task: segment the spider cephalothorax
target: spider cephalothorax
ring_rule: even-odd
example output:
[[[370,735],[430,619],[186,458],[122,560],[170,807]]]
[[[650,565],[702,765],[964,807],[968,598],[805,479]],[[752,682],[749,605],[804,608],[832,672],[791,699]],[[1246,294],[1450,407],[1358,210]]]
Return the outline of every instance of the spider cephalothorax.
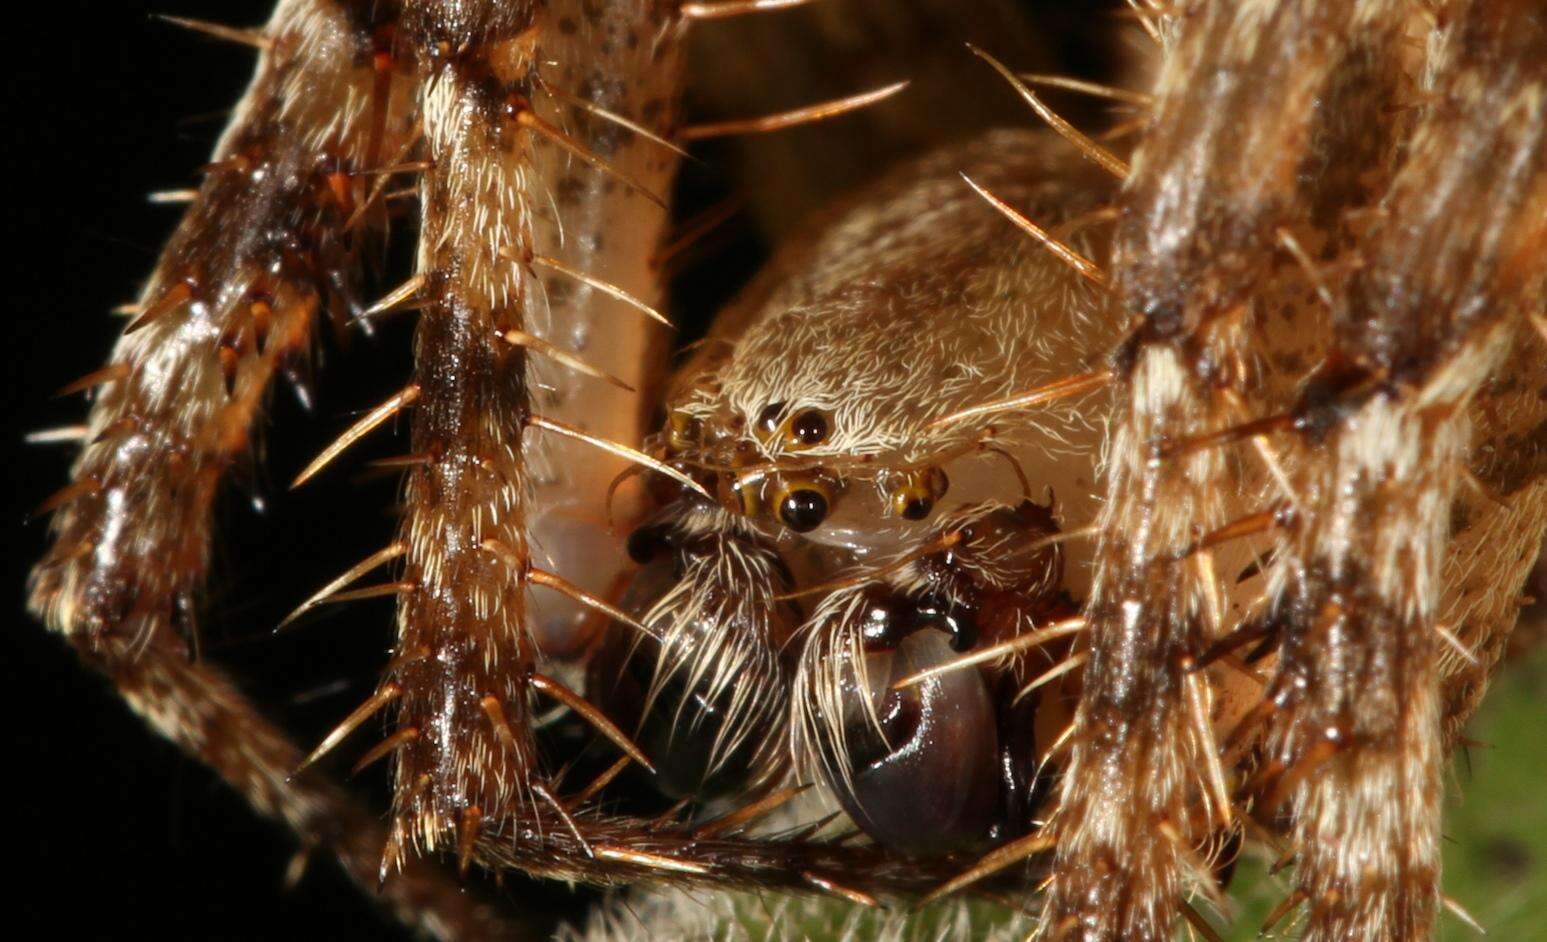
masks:
[[[1542,343],[1547,272],[1547,14],[1532,0],[1129,0],[1159,54],[1149,94],[1014,73],[982,50],[959,51],[960,70],[994,68],[1054,129],[987,131],[899,165],[793,236],[666,383],[659,243],[680,144],[725,133],[770,131],[893,96],[900,86],[762,120],[682,127],[682,38],[696,24],[804,4],[622,0],[283,0],[263,31],[215,31],[259,46],[263,64],[106,367],[73,386],[96,396],[72,483],[49,501],[56,544],[32,576],[33,607],[158,728],[368,884],[380,882],[397,915],[449,938],[501,936],[503,917],[462,897],[434,861],[574,880],[823,894],[861,908],[961,893],[1038,912],[1035,931],[1050,939],[1168,939],[1184,921],[1203,934],[1243,840],[1292,863],[1307,939],[1422,939],[1436,922],[1441,765],[1500,657],[1547,520]],[[413,374],[296,478],[303,484],[392,416],[408,417],[400,533],[301,606],[391,595],[397,636],[372,693],[306,756],[190,646],[219,482],[245,454],[270,380],[312,347],[320,319],[359,320],[417,307]],[[358,766],[391,759],[389,825],[380,830],[317,765],[359,729],[385,723]],[[1089,139],[1045,106],[1036,83],[1095,92],[1141,110],[1131,154]],[[418,205],[416,271],[377,305],[357,303],[364,262],[405,198]],[[779,809],[807,790],[819,810],[798,821]]]

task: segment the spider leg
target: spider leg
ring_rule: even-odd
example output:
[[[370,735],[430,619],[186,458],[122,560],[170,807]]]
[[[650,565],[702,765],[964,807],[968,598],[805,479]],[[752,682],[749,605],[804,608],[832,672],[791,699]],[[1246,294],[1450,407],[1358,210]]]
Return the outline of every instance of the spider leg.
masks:
[[[284,819],[306,843],[330,846],[357,881],[374,882],[360,843],[380,830],[337,789],[311,781],[285,782],[299,755],[214,669],[189,660],[193,609],[207,573],[213,499],[226,472],[245,459],[262,402],[275,375],[308,352],[321,308],[352,288],[362,244],[378,226],[371,212],[354,231],[348,225],[382,156],[406,148],[412,136],[400,78],[375,53],[377,23],[354,7],[323,0],[284,0],[262,33],[260,67],[214,155],[192,204],[161,256],[98,387],[85,445],[73,468],[73,482],[52,523],[54,548],[32,574],[30,605],[158,731],[213,767],[260,811]],[[387,898],[400,917],[442,924],[469,937],[490,937],[506,925],[423,871]]]
[[[1303,172],[1323,155],[1347,153],[1350,139],[1379,152],[1359,119],[1385,105],[1387,32],[1365,31],[1357,44],[1345,45],[1356,18],[1355,3],[1252,2],[1191,4],[1162,30],[1169,39],[1148,134],[1134,157],[1113,252],[1112,278],[1118,299],[1135,326],[1114,364],[1120,381],[1095,584],[1087,610],[1090,646],[1072,751],[1052,826],[1058,849],[1041,929],[1044,937],[1066,939],[1170,939],[1185,894],[1211,888],[1211,877],[1198,862],[1235,812],[1207,806],[1206,754],[1218,748],[1206,726],[1189,722],[1188,683],[1191,667],[1211,639],[1206,615],[1217,584],[1185,558],[1199,536],[1252,508],[1232,508],[1224,495],[1239,490],[1240,474],[1217,447],[1185,447],[1199,437],[1234,424],[1231,406],[1274,387],[1276,364],[1256,362],[1251,353],[1271,307],[1258,298],[1286,298],[1286,277],[1274,264],[1275,231],[1310,224],[1357,193],[1358,180],[1347,167],[1312,175]],[[1352,72],[1359,96],[1340,89]],[[1322,110],[1325,98],[1355,111]]]
[[[524,572],[514,571],[483,545],[491,540],[526,560],[525,516],[529,511],[521,433],[529,407],[524,350],[502,345],[500,335],[523,326],[522,272],[497,254],[502,245],[528,246],[534,199],[526,174],[532,137],[505,125],[507,104],[520,93],[501,84],[509,70],[526,79],[536,50],[524,32],[533,26],[533,5],[417,3],[405,10],[402,40],[418,62],[428,168],[421,183],[422,222],[419,268],[425,302],[415,337],[415,386],[421,391],[411,417],[412,451],[428,459],[411,470],[406,488],[406,562],[402,580],[411,586],[399,599],[399,648],[380,690],[401,689],[398,730],[414,728],[421,734],[396,752],[391,864],[400,865],[407,849],[457,849],[459,829],[475,837],[484,819],[498,825],[516,819],[518,796],[533,805],[528,789],[536,761],[523,678],[534,669],[535,653],[525,623]],[[480,707],[491,696],[499,708],[497,718]],[[500,735],[499,716],[508,719],[509,739]]]
[[[1410,939],[1431,937],[1437,908],[1444,740],[1439,673],[1442,583],[1453,496],[1464,473],[1472,438],[1468,404],[1495,372],[1544,300],[1547,219],[1547,19],[1536,4],[1455,2],[1442,7],[1439,32],[1428,48],[1429,92],[1402,162],[1359,249],[1363,261],[1335,312],[1335,355],[1306,388],[1300,440],[1306,457],[1297,477],[1306,500],[1273,587],[1275,605],[1288,614],[1268,744],[1273,761],[1299,780],[1292,793],[1299,885],[1307,900],[1306,939]],[[1521,535],[1532,553],[1541,535],[1539,519]]]
[[[656,195],[668,187],[678,155],[656,139],[594,117],[573,133],[561,105],[578,100],[657,124],[673,120],[679,83],[676,16],[633,4],[408,3],[401,24],[401,47],[417,64],[428,168],[422,180],[419,273],[426,300],[416,333],[412,451],[428,457],[410,471],[406,491],[404,594],[399,599],[397,654],[383,678],[383,689],[400,689],[391,864],[415,850],[455,849],[465,867],[481,840],[574,828],[532,789],[545,781],[533,734],[530,697],[540,651],[529,588],[545,547],[542,520],[556,506],[601,496],[625,449],[585,450],[610,431],[625,444],[637,435],[643,413],[634,399],[606,400],[592,370],[574,370],[538,345],[509,343],[505,337],[531,335],[587,355],[620,357],[605,372],[649,379],[659,348],[638,313],[603,296],[597,285],[654,298],[656,277],[641,264],[666,218]],[[538,281],[532,262],[557,256],[587,280]],[[564,573],[603,593],[614,574]],[[585,840],[577,837],[576,854],[591,856]],[[611,83],[617,74],[630,77],[621,91]]]
[[[315,0],[286,0],[265,29],[266,46],[256,78],[206,170],[198,195],[162,254],[96,392],[86,444],[73,468],[71,497],[53,519],[54,549],[32,576],[31,605],[53,627],[81,645],[119,651],[168,641],[190,612],[206,574],[212,501],[226,472],[244,458],[262,401],[275,374],[309,350],[320,306],[354,281],[361,234],[344,226],[366,184],[358,173],[408,140],[409,120],[392,74],[372,67],[372,24],[337,4]]]
[[[435,938],[464,942],[527,937],[538,930],[472,894],[431,861],[416,861],[391,881],[379,881],[379,861],[386,830],[344,790],[314,772],[292,777],[302,755],[285,734],[270,724],[221,671],[207,664],[190,662],[178,644],[154,643],[132,657],[100,648],[81,651],[85,660],[105,672],[126,702],[157,731],[209,766],[260,813],[285,822],[307,846],[326,848],[355,883],[402,923]]]

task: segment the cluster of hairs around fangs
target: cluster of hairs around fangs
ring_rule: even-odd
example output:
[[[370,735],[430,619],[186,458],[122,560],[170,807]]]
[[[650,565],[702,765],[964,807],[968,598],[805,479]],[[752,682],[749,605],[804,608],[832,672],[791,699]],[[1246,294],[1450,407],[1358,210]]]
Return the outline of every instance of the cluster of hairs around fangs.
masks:
[[[870,603],[863,591],[832,592],[819,603],[800,630],[804,638],[793,682],[791,748],[801,774],[853,793],[853,773],[846,724],[846,702],[851,691],[858,691],[864,717],[879,736],[883,732],[874,699],[866,694],[872,689],[866,668],[862,636],[863,615]]]
[[[690,509],[671,515],[674,542],[690,546],[678,582],[640,618],[654,632],[660,647],[642,709],[646,715],[653,710],[669,716],[672,733],[693,733],[705,717],[687,715],[695,699],[724,704],[724,720],[710,747],[706,777],[713,777],[730,759],[749,747],[754,782],[766,782],[782,772],[787,679],[771,625],[778,604],[773,598],[789,586],[783,564],[750,523],[719,508],[694,502]],[[695,693],[674,703],[661,695],[671,686]]]

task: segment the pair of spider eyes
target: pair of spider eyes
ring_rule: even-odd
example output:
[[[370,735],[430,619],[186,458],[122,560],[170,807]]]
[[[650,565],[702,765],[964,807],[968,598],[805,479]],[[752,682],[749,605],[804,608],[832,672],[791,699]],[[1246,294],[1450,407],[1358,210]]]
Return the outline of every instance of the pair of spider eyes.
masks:
[[[819,526],[825,521],[833,505],[834,495],[826,482],[816,477],[797,477],[786,481],[776,494],[775,506],[780,522],[797,533],[807,533]],[[893,514],[905,520],[920,521],[928,517],[950,486],[944,470],[931,467],[905,474],[887,490],[886,499]]]
[[[787,449],[800,450],[816,446],[828,440],[832,430],[832,419],[827,411],[812,407],[801,409],[785,417],[788,407],[784,401],[768,405],[760,412],[755,425],[756,434],[766,443],[779,442]],[[832,490],[826,483],[816,479],[803,477],[792,480],[780,488],[775,498],[775,509],[781,524],[798,533],[807,533],[821,525],[831,512],[834,496]]]
[[[810,533],[825,522],[832,510],[835,498],[833,487],[819,476],[803,475],[785,480],[776,493],[773,505],[775,514],[784,526],[797,533]],[[757,434],[765,443],[780,442],[784,448],[796,451],[816,446],[828,440],[833,426],[831,415],[820,408],[807,407],[788,414],[787,403],[768,404],[759,414],[755,428]],[[927,518],[949,486],[943,471],[936,467],[906,473],[885,493],[890,512],[903,519],[916,522]]]
[[[767,444],[778,440],[786,449],[799,450],[820,445],[828,439],[832,430],[832,417],[827,411],[813,407],[801,409],[783,419],[788,408],[787,403],[780,402],[767,405],[759,414],[755,427],[758,436]]]
[[[817,446],[826,441],[831,434],[833,421],[828,411],[813,407],[798,410],[785,421],[784,417],[788,407],[785,402],[769,404],[760,412],[754,427],[757,435],[765,444],[779,441],[785,449],[797,451]],[[674,451],[688,451],[701,441],[705,431],[699,419],[674,411],[667,422],[668,443]],[[738,428],[742,425],[738,417],[734,424]]]

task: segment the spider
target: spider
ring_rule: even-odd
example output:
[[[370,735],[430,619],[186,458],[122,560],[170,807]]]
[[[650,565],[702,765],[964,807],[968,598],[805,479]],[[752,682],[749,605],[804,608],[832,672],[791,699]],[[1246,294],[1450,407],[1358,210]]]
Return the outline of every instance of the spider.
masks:
[[[1037,86],[981,48],[958,66],[995,72],[1052,130],[997,132],[908,163],[795,238],[725,312],[669,384],[658,299],[667,192],[685,141],[765,131],[878,103],[900,84],[757,120],[682,123],[682,39],[723,19],[784,16],[798,1],[699,3],[283,0],[262,31],[192,24],[258,48],[259,70],[105,367],[66,387],[94,398],[71,483],[45,502],[55,542],[31,578],[32,607],[158,731],[208,764],[252,803],[337,859],[403,921],[450,939],[511,935],[512,918],[458,891],[455,876],[480,868],[583,882],[821,894],[869,909],[963,893],[1028,909],[1039,938],[1167,939],[1182,926],[1207,938],[1240,843],[1272,847],[1297,887],[1280,908],[1308,939],[1429,937],[1438,912],[1441,772],[1507,643],[1544,529],[1542,343],[1547,340],[1547,17],[1525,0],[1132,3],[1159,57],[1147,93],[1078,85],[1140,110],[1131,152],[1091,139],[1046,106]],[[320,588],[295,614],[373,597],[396,600],[396,635],[378,684],[311,750],[300,749],[196,649],[214,500],[224,480],[247,465],[268,386],[309,355],[326,323],[370,325],[415,308],[412,375],[296,475],[296,486],[330,473],[344,450],[401,416],[407,449],[376,464],[404,474],[399,535]],[[320,768],[346,743],[384,725],[355,767],[390,764],[392,805],[383,827]],[[373,304],[359,301],[362,278],[405,204],[419,213],[413,273]],[[784,831],[759,827],[811,790],[832,814]]]

